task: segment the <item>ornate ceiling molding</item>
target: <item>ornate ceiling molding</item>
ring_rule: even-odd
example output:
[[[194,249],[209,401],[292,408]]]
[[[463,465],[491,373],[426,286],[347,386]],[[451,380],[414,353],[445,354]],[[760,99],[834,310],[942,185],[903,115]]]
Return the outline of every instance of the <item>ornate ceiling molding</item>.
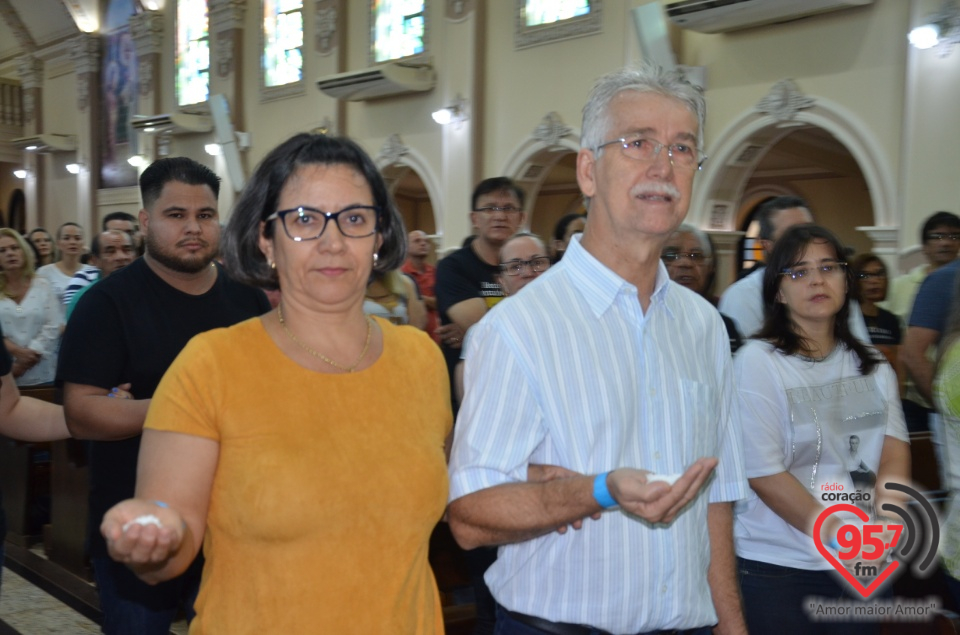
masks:
[[[390,165],[398,162],[404,156],[409,153],[409,147],[404,144],[399,134],[395,133],[387,138],[380,150],[375,161],[379,165]]]
[[[532,134],[533,137],[548,146],[554,146],[559,145],[561,140],[573,132],[572,128],[564,124],[560,115],[556,112],[550,112],[544,116],[540,123],[534,130]]]
[[[98,72],[99,68],[100,48],[101,44],[99,36],[94,34],[81,34],[72,39],[71,43],[70,58],[74,65],[77,74]]]
[[[315,6],[315,50],[322,55],[329,55],[338,44],[337,31],[338,8],[336,0],[318,0]]]
[[[129,22],[132,36],[138,57],[144,57],[148,55],[161,53],[164,27],[164,17],[161,11],[145,11],[131,16]]]
[[[756,111],[769,115],[779,123],[784,123],[792,121],[800,111],[811,108],[815,103],[815,99],[804,95],[792,79],[784,79],[773,85],[769,94],[760,100],[755,107]]]
[[[10,0],[0,0],[0,20],[4,21],[15,37],[19,46],[29,53],[36,51],[37,46],[30,33],[9,1]]]
[[[211,34],[234,29],[242,29],[244,21],[246,5],[245,0],[209,0],[210,30]]]
[[[23,89],[42,88],[44,76],[43,73],[44,65],[41,60],[32,55],[25,55],[17,58],[17,72],[21,82]]]

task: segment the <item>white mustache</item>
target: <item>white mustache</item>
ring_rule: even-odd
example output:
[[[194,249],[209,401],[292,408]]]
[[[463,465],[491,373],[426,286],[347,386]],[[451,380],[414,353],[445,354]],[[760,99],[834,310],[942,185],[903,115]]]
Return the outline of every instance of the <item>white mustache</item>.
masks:
[[[641,183],[631,188],[630,193],[631,197],[646,196],[652,195],[657,196],[667,196],[678,200],[682,196],[676,187],[669,183]]]

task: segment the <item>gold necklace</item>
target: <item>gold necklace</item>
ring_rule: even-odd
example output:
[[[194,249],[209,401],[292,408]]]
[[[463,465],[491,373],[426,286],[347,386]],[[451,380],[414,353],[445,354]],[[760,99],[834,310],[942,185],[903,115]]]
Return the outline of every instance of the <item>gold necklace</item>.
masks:
[[[348,367],[342,365],[327,357],[321,353],[312,349],[298,339],[290,330],[285,323],[282,312],[282,303],[278,305],[278,318],[281,326],[290,339],[307,352],[324,362],[338,369],[351,374],[360,364],[368,351],[371,340],[373,321],[369,316],[366,317],[367,323],[367,329],[365,343],[363,349],[355,363]]]

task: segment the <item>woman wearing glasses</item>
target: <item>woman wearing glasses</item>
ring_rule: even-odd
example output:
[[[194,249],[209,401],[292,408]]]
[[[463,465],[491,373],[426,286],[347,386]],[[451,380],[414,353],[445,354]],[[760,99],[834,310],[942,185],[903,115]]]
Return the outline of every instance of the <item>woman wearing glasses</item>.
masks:
[[[436,586],[427,558],[429,536],[444,512],[448,487],[443,446],[452,424],[444,359],[426,333],[363,315],[364,292],[372,272],[392,270],[402,263],[406,238],[401,219],[373,162],[355,143],[346,139],[301,133],[279,146],[264,159],[241,196],[225,231],[224,262],[237,279],[283,290],[277,310],[233,327],[199,335],[183,351],[163,379],[152,402],[143,438],[136,499],[125,501],[106,514],[102,527],[114,558],[127,563],[146,581],[166,580],[182,571],[203,544],[206,560],[191,633],[440,633],[443,627]]]
[[[737,405],[743,428],[747,474],[752,490],[750,498],[739,503],[734,531],[745,611],[750,633],[878,633],[878,625],[849,622],[834,625],[808,618],[806,596],[829,599],[862,598],[837,577],[831,564],[818,552],[813,537],[815,523],[821,512],[839,500],[853,501],[872,515],[890,495],[881,485],[888,481],[907,483],[910,469],[908,439],[893,371],[877,352],[861,343],[851,334],[848,324],[848,299],[855,280],[842,259],[842,245],[828,230],[814,225],[793,226],[777,241],[765,271],[763,285],[765,320],[762,330],[738,352],[733,366],[739,388]],[[831,514],[821,529],[821,542],[836,548],[841,515]],[[852,453],[861,460],[857,467],[876,473],[876,490],[852,479],[850,465]]]

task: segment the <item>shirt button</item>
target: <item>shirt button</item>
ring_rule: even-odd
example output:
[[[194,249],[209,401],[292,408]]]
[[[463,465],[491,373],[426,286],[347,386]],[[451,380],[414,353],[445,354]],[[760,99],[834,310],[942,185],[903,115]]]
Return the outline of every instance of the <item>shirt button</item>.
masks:
[[[654,389],[650,389],[649,393],[651,398],[656,397],[656,390]]]
[[[654,458],[657,460],[659,460],[661,457],[659,452],[655,452],[654,454]]]
[[[668,592],[668,588],[665,584],[661,589],[662,593],[666,594]]]

